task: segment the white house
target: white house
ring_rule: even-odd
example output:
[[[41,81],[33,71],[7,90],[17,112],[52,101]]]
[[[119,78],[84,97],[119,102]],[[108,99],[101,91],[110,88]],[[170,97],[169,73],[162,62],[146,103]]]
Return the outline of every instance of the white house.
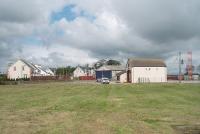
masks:
[[[24,60],[20,59],[21,60],[18,60],[9,67],[8,70],[7,75],[8,79],[14,79],[27,78],[31,78],[31,76],[52,76],[55,74],[51,71],[48,70],[51,70],[47,68],[45,69],[44,69],[40,66],[39,65],[35,65]]]
[[[82,76],[94,76],[95,74],[95,72],[93,68],[87,67],[77,66],[73,73],[73,77],[76,78],[78,78]]]
[[[131,83],[156,83],[167,82],[167,69],[166,65],[164,61],[160,59],[128,59],[127,66],[127,81]]]

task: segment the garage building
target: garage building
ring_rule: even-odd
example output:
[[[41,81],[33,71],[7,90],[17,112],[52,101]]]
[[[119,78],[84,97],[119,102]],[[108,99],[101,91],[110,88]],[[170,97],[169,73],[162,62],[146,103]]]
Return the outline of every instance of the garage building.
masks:
[[[125,67],[119,66],[109,65],[105,65],[96,70],[96,78],[97,80],[103,78],[103,77],[108,78],[111,80],[117,80],[117,75],[116,74],[120,72],[125,70]]]
[[[132,83],[156,83],[167,82],[167,67],[164,61],[160,59],[138,59],[134,58],[132,59],[128,59],[127,66],[127,82]]]

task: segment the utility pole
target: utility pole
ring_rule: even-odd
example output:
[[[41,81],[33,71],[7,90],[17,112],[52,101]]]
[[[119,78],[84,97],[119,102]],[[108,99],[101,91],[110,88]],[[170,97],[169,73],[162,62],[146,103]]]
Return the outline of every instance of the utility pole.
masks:
[[[181,67],[182,62],[181,55],[182,55],[180,51],[179,53],[179,83],[181,83],[181,72],[182,74]]]
[[[194,79],[192,78],[193,72],[192,58],[192,51],[189,51],[188,54],[188,60],[187,71],[189,79],[190,80]]]

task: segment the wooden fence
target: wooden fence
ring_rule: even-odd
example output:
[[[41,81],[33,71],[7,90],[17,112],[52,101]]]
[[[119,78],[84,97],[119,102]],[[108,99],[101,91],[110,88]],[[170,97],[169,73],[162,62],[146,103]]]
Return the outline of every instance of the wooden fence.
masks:
[[[177,75],[168,75],[167,78],[167,80],[180,80],[178,79],[183,80],[184,80],[184,76],[182,74],[181,76]]]

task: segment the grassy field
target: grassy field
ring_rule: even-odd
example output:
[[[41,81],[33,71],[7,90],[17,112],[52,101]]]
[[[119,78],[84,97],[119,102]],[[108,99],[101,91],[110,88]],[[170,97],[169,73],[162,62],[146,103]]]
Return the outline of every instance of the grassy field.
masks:
[[[177,125],[200,125],[200,85],[196,84],[196,85],[185,84],[181,85],[173,84],[167,84],[133,85],[129,84],[125,85],[112,85],[80,84],[58,83],[48,83],[44,84],[32,84],[9,86],[0,86],[0,134],[24,134],[35,133],[44,134],[48,133],[50,134],[87,133],[91,134],[114,133],[118,134],[122,133],[151,134],[157,133],[172,134],[177,132],[172,128]]]

